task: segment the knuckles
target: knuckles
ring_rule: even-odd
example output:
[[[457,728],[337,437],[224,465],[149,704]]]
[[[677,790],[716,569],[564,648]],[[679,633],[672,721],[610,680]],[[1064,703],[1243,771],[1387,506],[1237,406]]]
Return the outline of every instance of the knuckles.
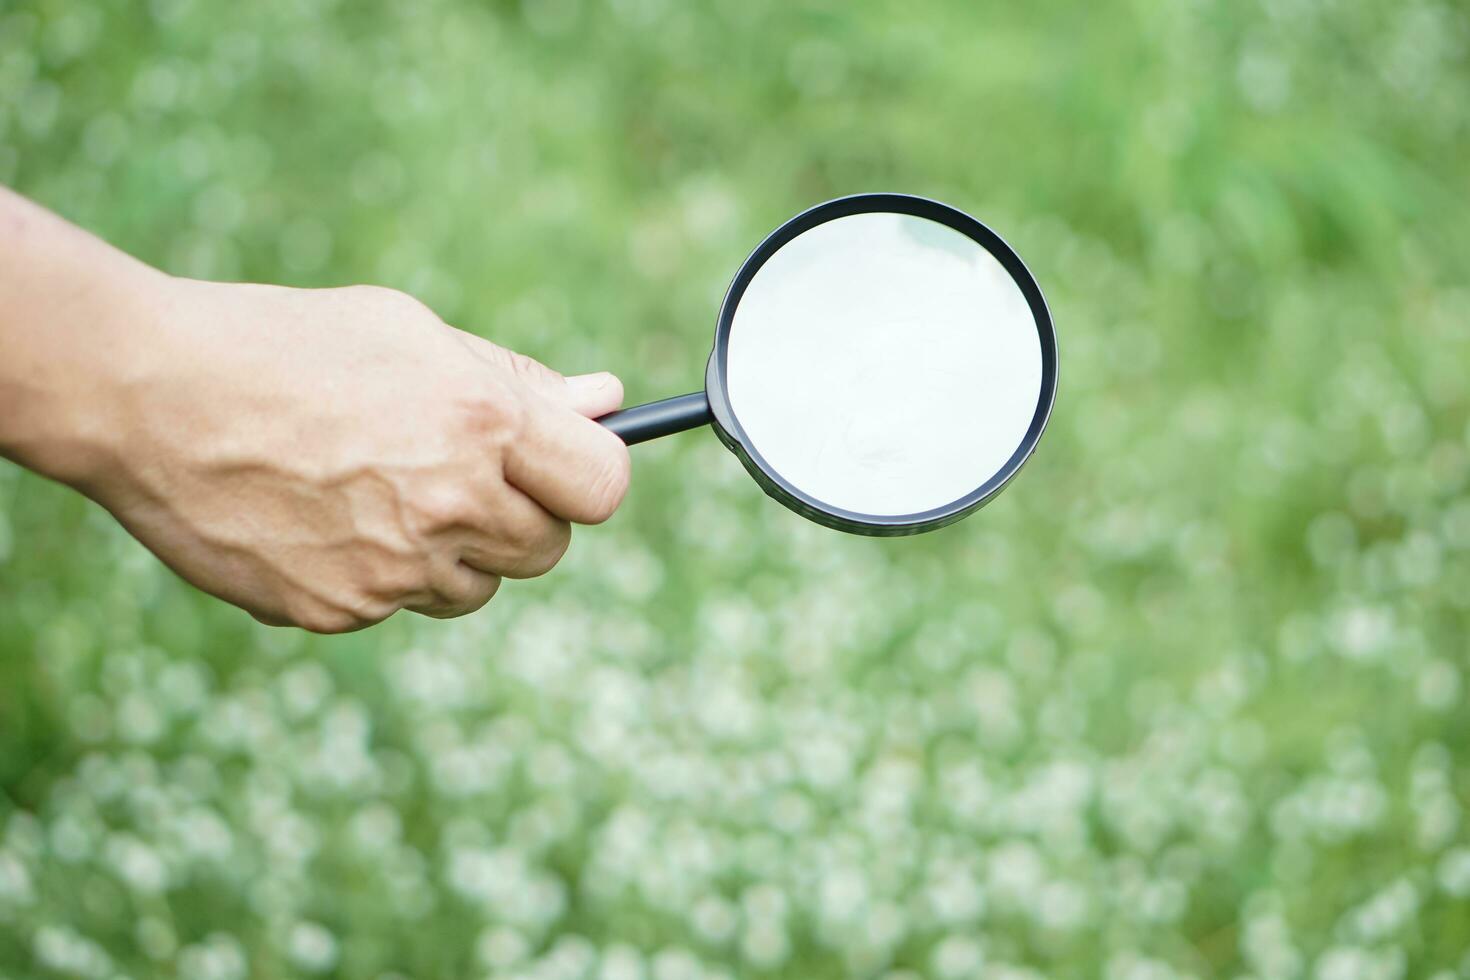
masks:
[[[519,440],[526,429],[528,408],[523,399],[511,391],[490,389],[469,392],[461,400],[463,422],[469,436],[479,445],[507,446]]]
[[[351,597],[325,601],[319,600],[300,605],[290,613],[290,619],[295,625],[312,633],[331,635],[353,632],[378,623],[396,611],[397,606],[386,601],[364,597]]]
[[[464,482],[436,482],[421,490],[414,500],[414,507],[422,517],[427,531],[431,533],[477,525],[479,513],[482,509],[481,501]]]
[[[426,586],[424,573],[412,563],[402,560],[366,562],[364,586],[367,594],[385,602],[393,602],[422,591]]]
[[[513,556],[503,573],[513,578],[533,578],[547,573],[559,562],[569,548],[571,537],[571,526],[564,522],[556,522],[540,533],[528,528],[507,528],[505,532],[506,542]]]
[[[309,632],[325,635],[334,635],[348,633],[364,628],[371,624],[357,618],[343,610],[326,607],[305,610],[293,616],[292,620],[296,626]]]
[[[366,284],[343,287],[344,294],[349,298],[369,308],[394,317],[411,320],[423,320],[438,324],[442,321],[422,302],[408,293],[388,287]]]
[[[599,524],[609,519],[621,504],[629,488],[631,476],[631,462],[627,447],[614,437],[609,437],[612,443],[596,464],[587,490],[586,507],[583,523]]]
[[[531,357],[514,351],[505,350],[513,374],[534,388],[543,387],[553,382],[559,384],[563,382],[562,375]]]

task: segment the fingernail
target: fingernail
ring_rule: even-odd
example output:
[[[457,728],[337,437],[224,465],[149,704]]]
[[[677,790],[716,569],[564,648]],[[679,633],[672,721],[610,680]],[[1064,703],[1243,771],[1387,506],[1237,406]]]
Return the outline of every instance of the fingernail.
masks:
[[[612,376],[607,372],[597,372],[588,374],[566,377],[565,381],[568,386],[583,391],[589,392],[599,390],[607,386],[612,381]]]

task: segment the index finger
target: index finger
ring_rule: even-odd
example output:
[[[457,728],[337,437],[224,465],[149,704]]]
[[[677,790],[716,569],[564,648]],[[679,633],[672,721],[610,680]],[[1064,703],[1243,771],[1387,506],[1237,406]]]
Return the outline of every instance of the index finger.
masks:
[[[610,517],[625,496],[630,476],[630,458],[625,444],[609,430],[563,404],[558,404],[533,391],[526,393],[526,411],[519,437],[510,444],[504,456],[504,474],[508,482],[540,503],[547,511],[566,520],[584,524],[598,524]]]

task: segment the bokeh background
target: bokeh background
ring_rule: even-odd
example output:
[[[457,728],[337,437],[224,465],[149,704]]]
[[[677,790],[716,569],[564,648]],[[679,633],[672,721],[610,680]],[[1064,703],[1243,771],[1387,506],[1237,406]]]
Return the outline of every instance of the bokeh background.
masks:
[[[947,199],[989,221],[1024,254],[1052,302],[1063,356],[1058,407],[1039,453],[1007,492],[967,523],[916,540],[864,540],[810,526],[765,498],[708,432],[638,448],[633,492],[613,522],[580,532],[554,575],[511,585],[482,613],[450,624],[402,617],[348,638],[269,630],[180,584],[93,506],[10,465],[0,465],[0,977],[721,979],[732,978],[1470,978],[1470,644],[1470,12],[1440,0],[1307,0],[977,4],[931,0],[586,0],[207,3],[202,0],[0,0],[0,179],[171,273],[316,286],[368,281],[410,290],[450,321],[572,372],[614,369],[637,401],[690,390],[701,376],[720,292],[748,250],[791,213],[840,193],[893,188]]]

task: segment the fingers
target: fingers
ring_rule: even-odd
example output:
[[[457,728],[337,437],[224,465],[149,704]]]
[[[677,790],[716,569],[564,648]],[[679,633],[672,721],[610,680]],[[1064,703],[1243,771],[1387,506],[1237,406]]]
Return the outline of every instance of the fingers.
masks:
[[[481,608],[494,596],[501,582],[500,576],[477,569],[461,561],[453,553],[442,556],[431,571],[429,594],[404,606],[412,611],[436,618],[452,618],[474,612]]]
[[[566,521],[555,518],[534,501],[508,486],[496,513],[493,532],[474,533],[455,543],[431,567],[428,595],[404,605],[411,611],[437,618],[452,618],[477,611],[494,596],[504,577],[527,578],[544,574],[563,556],[570,542],[570,528]]]
[[[608,371],[565,377],[531,357],[507,349],[468,332],[455,331],[476,356],[500,368],[507,369],[530,387],[552,401],[563,404],[587,418],[597,418],[621,407],[624,394],[620,380]]]
[[[472,613],[483,607],[497,592],[503,577],[528,578],[545,573],[564,555],[570,540],[570,526],[554,517],[525,495],[508,487],[502,504],[496,508],[494,532],[475,532],[452,544],[431,566],[427,592],[403,606],[411,611],[434,618],[447,619]]]
[[[613,514],[627,491],[631,465],[625,444],[609,430],[563,406],[531,393],[519,436],[507,447],[503,461],[505,477],[515,487],[526,493],[554,516],[581,524],[599,524]]]
[[[522,424],[516,438],[510,441],[503,460],[505,478],[556,518],[583,524],[602,523],[616,510],[628,488],[630,465],[626,445],[608,430],[590,420],[619,408],[623,395],[621,381],[605,372],[566,378],[537,361],[461,331],[456,331],[471,353],[489,365],[516,378],[524,400]]]
[[[623,386],[617,377],[607,372],[566,377],[561,394],[568,406],[578,413],[590,419],[595,419],[616,410],[621,406],[623,398]]]
[[[570,543],[571,529],[566,520],[555,517],[534,500],[512,486],[506,486],[498,496],[492,516],[493,525],[457,543],[458,553],[464,563],[483,572],[516,579],[536,577],[550,570],[564,555]]]

